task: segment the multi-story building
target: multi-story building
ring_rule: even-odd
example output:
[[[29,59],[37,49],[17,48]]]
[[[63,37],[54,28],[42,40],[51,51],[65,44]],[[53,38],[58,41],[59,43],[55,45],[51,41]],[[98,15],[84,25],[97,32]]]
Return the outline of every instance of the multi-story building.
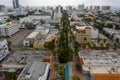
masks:
[[[46,36],[40,36],[42,37],[38,40],[34,42],[33,47],[37,49],[44,49],[46,44],[47,44],[53,40],[57,41],[55,40],[57,40],[57,36],[54,34],[49,34]]]
[[[19,0],[13,0],[13,8],[19,8]]]
[[[94,10],[96,11],[100,11],[100,6],[94,6]]]
[[[105,11],[109,11],[111,8],[111,6],[101,6],[101,10]]]
[[[49,29],[45,29],[45,28],[38,27],[38,28],[26,37],[24,41],[23,39],[23,45],[25,46],[29,46],[33,45],[33,43],[39,40],[39,38],[40,40],[42,35],[47,35],[49,33]]]
[[[5,5],[0,5],[0,11],[4,11],[5,9]]]
[[[66,10],[68,11],[72,11],[72,6],[66,6]]]
[[[92,28],[91,31],[91,39],[98,39],[99,31],[98,29],[91,27]]]
[[[7,40],[0,40],[0,61],[5,58],[8,54],[9,52]]]
[[[78,43],[86,43],[90,41],[91,35],[91,27],[90,26],[86,26],[80,27],[82,26],[78,27],[77,25],[76,29],[75,36]]]
[[[92,4],[89,8],[90,12],[91,11],[93,10],[93,6]]]
[[[16,24],[10,22],[5,24],[0,25],[0,36],[8,36],[9,37],[19,31],[19,26],[20,25]]]
[[[29,63],[23,70],[19,76],[17,80],[47,80],[49,74],[49,70],[50,64],[45,62],[31,62],[33,63]]]
[[[85,6],[84,4],[80,4],[79,6],[78,4],[78,10],[82,10],[86,7]]]
[[[63,7],[60,5],[59,4],[56,8],[56,12],[58,13],[62,13],[63,11]]]

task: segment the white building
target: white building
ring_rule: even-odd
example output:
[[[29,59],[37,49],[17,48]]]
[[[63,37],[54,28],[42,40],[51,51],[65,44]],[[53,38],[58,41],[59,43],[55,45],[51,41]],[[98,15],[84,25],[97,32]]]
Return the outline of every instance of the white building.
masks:
[[[98,29],[96,29],[92,27],[90,28],[92,28],[91,31],[91,39],[97,39],[99,34],[99,33]]]
[[[62,13],[63,9],[64,8],[60,5],[59,4],[56,8],[56,12],[58,13]]]
[[[54,14],[55,17],[57,17],[61,18],[63,10],[63,7],[60,5],[59,4],[56,8],[56,10]]]
[[[39,62],[33,62],[29,64],[28,64],[23,70],[19,76],[17,80],[47,80],[48,75],[49,71],[49,68],[50,64],[49,63]]]
[[[23,40],[23,45],[26,46],[30,46],[31,45],[36,41],[41,38],[41,36],[45,35],[49,35],[48,34],[50,31],[50,29],[46,29],[45,27],[38,27],[34,30],[36,31],[34,31],[26,37],[24,41]]]
[[[36,31],[33,32],[27,36],[25,40],[23,42],[24,47],[25,46],[29,46],[33,44],[38,38],[40,34],[40,32]]]
[[[9,37],[19,31],[19,25],[18,24],[10,23],[12,22],[8,23],[5,24],[1,25],[0,26],[0,36],[9,36]]]
[[[8,47],[7,43],[8,45],[7,40],[0,40],[0,61],[5,58],[8,54],[9,52]]]

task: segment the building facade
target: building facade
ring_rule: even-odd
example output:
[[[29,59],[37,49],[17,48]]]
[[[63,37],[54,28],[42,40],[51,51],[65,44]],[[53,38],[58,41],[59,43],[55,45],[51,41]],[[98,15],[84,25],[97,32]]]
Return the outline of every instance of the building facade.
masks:
[[[80,4],[79,6],[78,4],[78,10],[82,10],[85,9],[85,5],[84,4]]]
[[[106,11],[107,11],[111,9],[111,6],[101,6],[101,10]]]
[[[0,40],[0,61],[5,58],[8,54],[9,52],[7,40]]]
[[[5,5],[0,5],[0,11],[4,11],[5,9]]]
[[[87,26],[82,26],[84,27],[76,27],[76,34],[75,34],[77,42],[80,43],[86,43],[90,41],[91,31],[91,27]]]
[[[62,13],[63,11],[63,7],[60,5],[59,4],[56,8],[56,12],[58,13]]]
[[[13,35],[14,34],[19,31],[19,25],[17,24],[9,23],[5,23],[7,24],[0,25],[0,36],[4,36],[4,37],[8,36],[9,37]]]

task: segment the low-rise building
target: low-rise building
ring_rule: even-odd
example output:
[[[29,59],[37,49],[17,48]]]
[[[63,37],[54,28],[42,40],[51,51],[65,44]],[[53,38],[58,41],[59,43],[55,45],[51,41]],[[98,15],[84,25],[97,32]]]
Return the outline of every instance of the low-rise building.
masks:
[[[25,40],[23,40],[23,45],[25,46],[29,46],[33,44],[38,38],[40,36],[40,32],[35,31],[33,32],[27,36]]]
[[[17,51],[9,58],[3,63],[4,67],[6,65],[9,67],[14,66],[12,67],[16,66],[19,67],[20,65],[20,67],[25,65],[33,61],[42,62],[50,62],[51,58],[51,54],[48,53],[48,51],[40,50],[42,51],[38,50],[31,50],[21,51],[19,50]]]
[[[82,65],[83,73],[84,74],[89,74],[89,76],[90,80],[108,80],[112,79],[113,80],[113,77],[117,77],[114,79],[118,79],[119,80],[120,78],[120,57],[117,52],[111,51],[94,50],[90,51],[92,50],[90,50],[86,51],[82,51],[78,52],[80,59],[80,64]],[[100,78],[101,75],[102,78]],[[99,76],[100,79],[98,79]],[[109,76],[110,75],[112,76]]]
[[[85,23],[80,21],[71,21],[70,24],[72,26],[85,26]]]
[[[5,58],[8,54],[9,52],[7,40],[0,40],[0,61]]]
[[[120,20],[120,18],[117,16],[111,16],[110,18],[111,20],[119,22]]]
[[[0,25],[0,36],[9,36],[9,37],[13,35],[14,34],[19,31],[19,26],[20,25],[16,24],[10,22],[5,24]]]
[[[23,70],[19,76],[17,80],[47,80],[49,74],[49,70],[50,64],[49,63],[41,62],[34,62],[27,64],[25,68]]]
[[[23,40],[23,45],[25,46],[29,46],[33,45],[34,42],[40,41],[42,36],[45,35],[45,36],[48,35],[49,31],[50,33],[50,30],[44,27],[39,27],[37,28],[30,34],[24,39],[26,40]]]

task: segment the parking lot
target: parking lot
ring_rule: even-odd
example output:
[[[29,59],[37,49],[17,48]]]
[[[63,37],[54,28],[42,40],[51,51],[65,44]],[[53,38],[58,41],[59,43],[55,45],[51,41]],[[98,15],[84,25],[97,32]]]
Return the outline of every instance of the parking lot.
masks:
[[[14,48],[19,48],[23,47],[23,43],[22,42],[25,38],[25,37],[29,35],[33,30],[28,30],[20,29],[20,31],[16,33],[9,38],[7,39],[12,42],[11,47]]]

